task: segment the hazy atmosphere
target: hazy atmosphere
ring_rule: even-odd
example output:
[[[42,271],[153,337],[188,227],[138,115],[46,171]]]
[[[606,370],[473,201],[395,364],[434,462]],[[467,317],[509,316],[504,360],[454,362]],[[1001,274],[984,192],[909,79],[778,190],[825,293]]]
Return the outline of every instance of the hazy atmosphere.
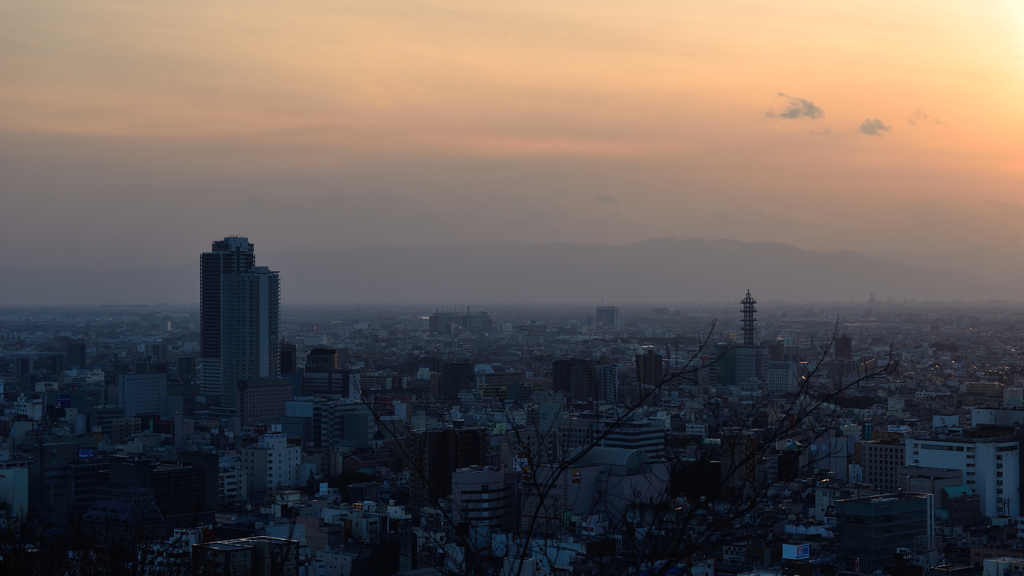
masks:
[[[524,2],[511,4],[462,2],[225,2],[139,3],[91,0],[73,3],[11,0],[0,5],[0,267],[115,269],[195,264],[196,255],[225,234],[245,234],[257,245],[266,265],[288,268],[281,256],[375,247],[492,243],[626,245],[658,238],[696,238],[785,243],[810,252],[852,250],[872,257],[972,275],[977,286],[1022,278],[1024,154],[1024,7],[1015,2],[773,2]],[[281,297],[287,301],[312,288],[287,275]],[[890,295],[913,298],[916,285],[908,285]],[[943,297],[939,292],[921,284],[920,297]],[[362,274],[392,267],[385,258]],[[958,297],[986,297],[965,289]],[[509,292],[514,301],[536,296]],[[677,299],[704,298],[698,291]]]

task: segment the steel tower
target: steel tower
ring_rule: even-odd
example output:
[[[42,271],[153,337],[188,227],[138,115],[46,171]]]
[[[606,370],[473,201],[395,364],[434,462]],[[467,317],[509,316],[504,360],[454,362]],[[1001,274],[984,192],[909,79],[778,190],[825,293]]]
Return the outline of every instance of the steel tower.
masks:
[[[756,320],[755,314],[756,310],[755,306],[756,302],[752,297],[748,288],[745,298],[741,302],[743,306],[742,311],[742,327],[744,347],[750,348],[754,347],[755,331],[754,327]]]

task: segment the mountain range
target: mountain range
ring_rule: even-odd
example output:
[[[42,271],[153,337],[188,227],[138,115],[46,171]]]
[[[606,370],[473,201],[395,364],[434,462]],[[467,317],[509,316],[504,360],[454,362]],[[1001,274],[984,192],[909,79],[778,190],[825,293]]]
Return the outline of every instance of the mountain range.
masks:
[[[872,292],[879,299],[953,300],[1020,300],[1024,290],[1024,280],[991,278],[961,270],[910,263],[912,256],[898,253],[863,254],[851,251],[815,252],[780,243],[748,243],[732,240],[660,238],[626,245],[495,243],[393,247],[366,247],[312,254],[257,254],[257,263],[281,272],[283,304],[312,304],[555,303],[677,304],[687,302],[735,302],[749,289],[760,301],[781,300],[792,302],[865,302]],[[198,257],[194,266],[142,266],[100,271],[77,268],[0,268],[0,305],[62,305],[186,303],[198,302]]]

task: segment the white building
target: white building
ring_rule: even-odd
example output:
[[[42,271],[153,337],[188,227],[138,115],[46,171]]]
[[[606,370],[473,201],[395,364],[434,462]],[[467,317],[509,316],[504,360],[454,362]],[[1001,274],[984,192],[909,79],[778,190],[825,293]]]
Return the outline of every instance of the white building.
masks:
[[[797,392],[797,366],[795,362],[772,361],[768,363],[767,372],[767,391],[771,394],[782,394]]]
[[[300,485],[299,472],[301,461],[301,446],[288,446],[287,435],[280,432],[280,425],[274,425],[275,431],[262,436],[259,443],[241,450],[241,461],[247,472],[249,482],[255,491],[260,492],[281,488],[292,488]]]
[[[631,450],[642,450],[653,459],[664,458],[666,434],[664,422],[657,419],[615,422],[617,421],[598,421],[593,430],[594,446],[613,448],[621,448]]]
[[[982,514],[989,517],[1003,515],[1015,517],[1020,514],[1019,490],[1019,444],[1012,437],[990,438],[961,438],[931,439],[906,437],[906,465],[936,468],[964,470],[965,483],[980,496]]]
[[[141,414],[163,414],[167,393],[167,374],[138,374],[136,375],[123,375],[119,376],[118,399],[118,405],[125,408],[125,417],[131,418]]]
[[[230,453],[219,457],[219,498],[222,505],[246,501],[248,494],[248,470],[243,466],[241,456],[236,453]]]

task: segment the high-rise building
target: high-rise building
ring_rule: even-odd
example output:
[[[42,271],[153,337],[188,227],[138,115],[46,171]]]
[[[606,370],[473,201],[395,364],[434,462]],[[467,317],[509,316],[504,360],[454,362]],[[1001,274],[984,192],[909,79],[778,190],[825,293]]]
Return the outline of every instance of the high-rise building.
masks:
[[[618,373],[617,366],[613,365],[596,365],[594,369],[596,384],[596,399],[606,402],[615,403],[618,399]]]
[[[200,334],[201,372],[200,391],[205,396],[220,396],[223,392],[222,365],[222,281],[225,276],[240,274],[249,270],[255,265],[254,245],[242,237],[227,237],[222,240],[213,242],[211,251],[201,254],[200,263]]]
[[[613,328],[621,327],[620,315],[620,311],[618,307],[612,306],[597,306],[595,313],[595,320],[598,324],[602,324],[606,327]]]
[[[243,380],[276,378],[280,376],[279,335],[280,299],[278,274],[265,267],[254,267],[240,274],[223,275],[221,283],[221,359],[222,381],[221,405],[227,408],[236,409],[236,385]]]
[[[66,363],[68,367],[83,369],[87,368],[86,361],[86,343],[80,339],[75,341],[72,341],[67,344]]]
[[[442,399],[457,399],[462,389],[474,382],[474,371],[475,365],[471,362],[466,361],[462,362],[446,362],[442,364],[441,381],[440,386]]]
[[[414,508],[436,505],[439,499],[446,498],[452,494],[452,476],[456,469],[484,465],[487,453],[487,432],[481,428],[447,428],[412,432],[408,439],[410,464],[410,489],[411,503]]]
[[[662,384],[663,374],[663,356],[657,353],[653,348],[647,350],[645,354],[640,354],[636,355],[636,361],[637,379],[643,391],[647,392]]]
[[[556,392],[568,393],[573,400],[585,400],[589,397],[593,398],[594,392],[593,361],[577,358],[567,358],[561,360],[557,360],[552,363],[552,389]]]

